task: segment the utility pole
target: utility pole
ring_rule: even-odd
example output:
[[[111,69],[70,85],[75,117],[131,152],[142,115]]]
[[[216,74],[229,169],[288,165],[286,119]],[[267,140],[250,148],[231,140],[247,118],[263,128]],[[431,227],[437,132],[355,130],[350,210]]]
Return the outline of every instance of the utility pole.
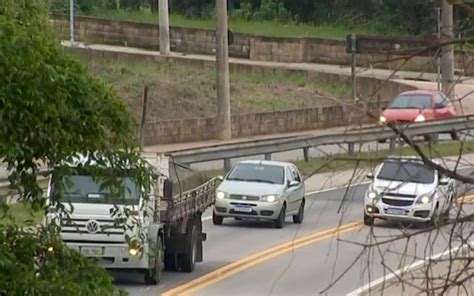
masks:
[[[357,38],[354,32],[351,35],[351,68],[352,88],[352,95],[353,103],[357,103],[358,102],[357,93],[356,70],[356,62]]]
[[[145,129],[146,119],[148,100],[148,87],[149,86],[145,85],[144,89],[142,105],[142,110],[140,127],[139,138],[139,143],[140,151],[144,152],[143,151],[143,149],[145,142]]]
[[[440,91],[441,89],[441,52],[439,49],[436,61],[437,65],[437,90]],[[440,7],[436,7],[435,10],[436,10],[437,24],[437,30],[436,35],[439,43],[441,40],[441,9]]]
[[[217,135],[220,140],[231,140],[231,123],[230,100],[229,62],[228,59],[228,34],[227,11],[227,0],[216,0],[216,70],[217,78],[216,76],[217,90],[217,127],[218,133]]]
[[[160,48],[160,53],[163,55],[169,55],[170,53],[170,42],[169,21],[169,17],[168,0],[159,0],[159,38],[160,40],[159,44]]]
[[[71,46],[74,46],[74,33],[75,35],[74,28],[74,0],[70,0],[70,40]]]
[[[455,96],[454,88],[455,84],[454,71],[454,45],[450,44],[442,47],[441,50],[441,62],[442,84],[442,88],[444,93],[452,100],[454,100]],[[448,2],[448,0],[441,0],[441,19],[442,23],[441,34],[441,42],[448,42],[453,41],[453,5]]]

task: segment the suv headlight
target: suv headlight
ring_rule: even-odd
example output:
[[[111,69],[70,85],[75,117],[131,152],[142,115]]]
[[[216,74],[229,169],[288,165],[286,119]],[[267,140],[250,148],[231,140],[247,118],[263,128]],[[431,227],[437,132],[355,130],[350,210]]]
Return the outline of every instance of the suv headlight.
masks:
[[[432,202],[432,196],[426,195],[422,195],[424,196],[419,197],[417,200],[416,204],[428,204]]]
[[[228,197],[228,194],[225,192],[221,191],[217,191],[216,194],[217,199],[224,199]]]
[[[265,195],[267,196],[262,196],[260,199],[260,201],[265,202],[274,203],[278,201],[278,197],[275,195]]]
[[[377,192],[373,191],[369,191],[367,194],[367,197],[370,199],[374,199],[378,197],[378,196]]]

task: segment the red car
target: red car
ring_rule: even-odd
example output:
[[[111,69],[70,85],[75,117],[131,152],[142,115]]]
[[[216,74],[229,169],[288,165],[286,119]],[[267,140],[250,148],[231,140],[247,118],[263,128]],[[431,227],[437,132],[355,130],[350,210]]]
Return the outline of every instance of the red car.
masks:
[[[436,90],[416,90],[400,93],[383,112],[379,119],[379,123],[382,124],[389,122],[403,123],[420,122],[439,119],[445,119],[455,117],[456,113],[452,104],[448,97],[443,92]],[[456,135],[451,135],[453,139],[458,137]]]

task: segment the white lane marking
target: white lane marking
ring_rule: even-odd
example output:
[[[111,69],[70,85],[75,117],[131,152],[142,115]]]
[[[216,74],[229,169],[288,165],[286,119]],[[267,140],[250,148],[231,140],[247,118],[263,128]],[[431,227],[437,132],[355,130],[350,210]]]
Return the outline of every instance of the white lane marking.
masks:
[[[467,248],[469,246],[473,245],[474,241],[472,241],[467,244],[458,246],[424,259],[415,262],[409,265],[399,269],[395,271],[377,279],[345,295],[348,296],[356,296],[370,289],[372,289],[386,281],[390,280],[396,277],[398,277],[402,274],[406,272],[419,267],[429,260],[435,260],[445,256],[451,253],[457,252],[458,250]]]

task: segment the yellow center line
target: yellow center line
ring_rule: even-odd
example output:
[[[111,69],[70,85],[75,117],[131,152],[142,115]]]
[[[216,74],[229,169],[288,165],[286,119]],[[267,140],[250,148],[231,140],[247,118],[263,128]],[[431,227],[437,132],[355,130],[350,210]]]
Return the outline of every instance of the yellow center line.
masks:
[[[461,196],[456,199],[456,202],[457,204],[464,203],[464,204],[471,203],[474,201],[474,195],[469,195],[465,196]]]
[[[284,243],[265,250],[239,260],[211,272],[175,288],[169,290],[162,294],[162,296],[183,295],[189,295],[202,289],[225,279],[244,270],[264,262],[287,252],[303,247],[312,243],[330,238],[334,236],[358,229],[362,226],[362,222],[353,222],[333,228],[308,235],[300,238],[293,241]]]

